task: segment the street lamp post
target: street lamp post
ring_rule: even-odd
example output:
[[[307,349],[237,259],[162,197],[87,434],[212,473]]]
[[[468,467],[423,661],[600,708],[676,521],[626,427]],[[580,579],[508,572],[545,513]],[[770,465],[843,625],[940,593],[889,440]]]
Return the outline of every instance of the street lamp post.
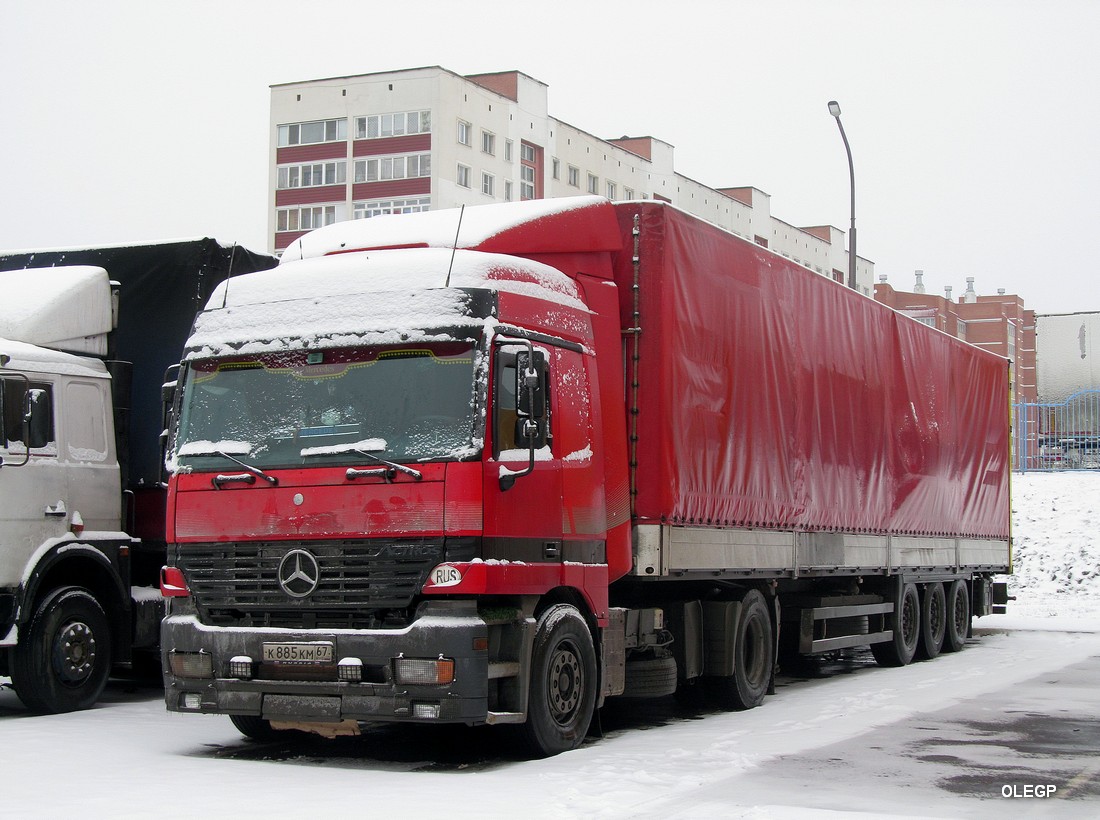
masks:
[[[850,174],[850,190],[851,202],[850,209],[851,223],[849,235],[848,288],[857,289],[856,270],[856,233],[855,200],[855,184],[854,167],[851,150],[840,118],[841,110],[838,101],[828,101],[828,112],[835,118],[846,150]]]

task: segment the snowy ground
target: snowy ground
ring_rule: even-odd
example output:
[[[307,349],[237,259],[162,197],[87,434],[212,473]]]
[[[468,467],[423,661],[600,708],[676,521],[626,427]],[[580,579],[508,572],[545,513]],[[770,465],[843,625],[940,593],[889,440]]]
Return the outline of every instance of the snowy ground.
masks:
[[[875,669],[865,652],[852,652],[805,679],[785,678],[764,707],[746,713],[686,712],[667,699],[605,715],[603,737],[549,761],[522,762],[498,755],[493,736],[484,730],[387,727],[355,739],[264,745],[244,741],[224,718],[167,714],[157,691],[113,682],[103,705],[87,712],[58,716],[29,716],[10,691],[0,692],[0,804],[10,817],[256,817],[344,816],[393,817],[654,818],[681,817],[815,818],[905,816],[957,817],[1028,816],[1093,817],[1100,815],[1100,617],[1100,535],[1100,474],[1028,475],[1017,477],[1014,504],[1017,552],[1012,615],[980,619],[965,651],[899,669]],[[1022,797],[1038,784],[1058,787],[1052,797]]]

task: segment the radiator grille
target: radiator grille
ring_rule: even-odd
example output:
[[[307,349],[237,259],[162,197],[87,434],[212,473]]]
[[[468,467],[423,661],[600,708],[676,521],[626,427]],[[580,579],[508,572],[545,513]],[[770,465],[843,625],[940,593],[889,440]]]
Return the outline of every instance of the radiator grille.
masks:
[[[408,609],[423,585],[431,569],[443,560],[444,548],[441,540],[414,539],[337,542],[258,542],[175,546],[176,564],[183,572],[202,622],[222,626],[266,626],[288,628],[370,628],[384,626],[404,626],[408,621]],[[316,558],[318,570],[317,589],[307,596],[295,599],[279,587],[278,571],[285,555],[292,550],[305,550]]]

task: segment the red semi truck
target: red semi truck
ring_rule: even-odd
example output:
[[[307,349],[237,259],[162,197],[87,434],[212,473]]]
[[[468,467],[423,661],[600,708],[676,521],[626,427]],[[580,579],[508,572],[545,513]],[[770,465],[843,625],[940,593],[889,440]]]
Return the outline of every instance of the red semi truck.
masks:
[[[812,654],[869,644],[879,664],[898,665],[964,646],[972,616],[1003,610],[1004,589],[993,577],[1010,569],[1008,362],[922,325],[752,242],[658,202],[616,203],[587,196],[378,218],[329,226],[297,239],[276,269],[233,278],[213,294],[186,347],[169,454],[168,559],[161,585],[170,602],[161,640],[169,710],[230,715],[243,734],[262,738],[297,729],[331,736],[358,731],[362,722],[397,721],[511,725],[532,755],[551,755],[580,745],[595,711],[607,698],[661,696],[695,687],[735,710],[758,706],[772,687],[780,651]]]

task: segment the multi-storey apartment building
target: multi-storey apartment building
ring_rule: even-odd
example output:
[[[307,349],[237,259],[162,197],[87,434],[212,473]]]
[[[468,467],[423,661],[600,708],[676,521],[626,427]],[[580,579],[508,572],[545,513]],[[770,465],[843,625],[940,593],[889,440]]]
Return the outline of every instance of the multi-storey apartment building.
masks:
[[[547,85],[518,71],[461,76],[438,66],[274,85],[271,90],[270,248],[278,253],[305,231],[333,222],[378,215],[549,197],[594,194],[613,200],[659,199],[706,219],[788,257],[825,276],[845,282],[848,263],[844,232],[832,226],[799,228],[771,217],[770,196],[754,187],[712,188],[675,172],[673,146],[651,136],[602,139],[550,116],[547,107]],[[857,279],[862,292],[872,295],[873,263],[858,258]]]

